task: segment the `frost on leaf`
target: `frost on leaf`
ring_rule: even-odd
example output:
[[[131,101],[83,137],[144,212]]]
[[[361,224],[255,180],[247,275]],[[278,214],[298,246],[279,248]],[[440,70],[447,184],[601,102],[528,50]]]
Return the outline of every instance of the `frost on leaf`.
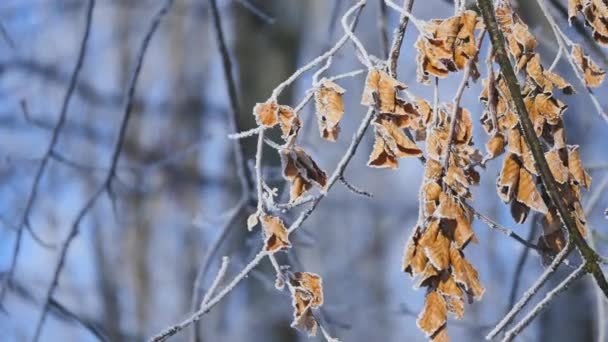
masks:
[[[268,252],[274,252],[291,247],[288,237],[289,233],[286,228],[283,222],[280,218],[268,215],[263,215],[260,217],[265,236],[264,249]]]
[[[590,178],[581,164],[577,147],[567,145],[564,128],[563,116],[568,107],[557,97],[557,88],[567,95],[573,93],[572,86],[560,76],[544,68],[540,54],[535,51],[538,43],[527,27],[512,10],[508,2],[501,2],[496,10],[498,20],[506,39],[508,52],[516,61],[516,70],[522,74],[525,81],[521,88],[521,93],[536,135],[543,143],[543,151],[551,173],[560,187],[560,193],[563,200],[576,215],[576,223],[581,233],[585,232],[586,219],[581,209],[581,187],[590,187]],[[539,241],[539,247],[556,252],[563,248],[564,239],[554,208],[544,201],[535,160],[521,131],[522,127],[513,111],[514,105],[508,96],[509,91],[499,73],[495,80],[485,80],[480,100],[486,104],[487,109],[481,121],[487,133],[493,135],[488,145],[488,150],[500,150],[501,140],[496,138],[496,134],[501,134],[504,138],[506,152],[497,182],[497,191],[500,198],[510,205],[511,214],[517,223],[524,223],[531,210],[545,214],[544,232]],[[607,29],[605,22],[601,27],[597,26],[599,17],[608,13],[605,1],[589,0],[569,0],[569,15],[574,18],[580,11],[585,16],[587,23],[595,29],[596,33]],[[587,87],[600,86],[605,76],[605,72],[586,56],[579,45],[573,45],[571,53],[575,63],[583,74]],[[490,115],[491,109],[495,109],[495,118]],[[493,103],[489,102],[493,94]]]
[[[274,101],[270,101],[263,103],[257,103],[254,108],[254,113],[257,124],[269,128],[275,126],[278,122],[279,109],[279,105]]]
[[[322,281],[321,277],[315,274],[306,272],[295,272],[289,281],[289,288],[292,295],[292,303],[294,310],[294,319],[291,325],[293,327],[306,332],[311,336],[315,336],[317,331],[318,324],[312,313],[312,309],[320,307],[323,303],[323,298]]]
[[[571,55],[573,59],[576,64],[582,71],[584,75],[585,84],[589,87],[599,87],[603,83],[606,73],[604,70],[600,69],[600,67],[584,53],[580,45],[574,44],[572,48]]]
[[[424,84],[430,84],[430,75],[442,78],[446,77],[449,72],[464,69],[468,61],[476,56],[477,51],[475,35],[475,30],[479,27],[477,15],[474,11],[464,11],[458,15],[445,19],[437,19],[426,23],[425,32],[422,31],[416,43],[417,53],[418,81]],[[475,69],[472,74],[477,74]]]
[[[368,162],[368,166],[382,168],[397,168],[398,164],[397,158],[410,157],[418,157],[422,155],[422,152],[413,141],[408,138],[404,133],[394,122],[389,116],[381,115],[373,122],[375,133],[375,142]]]
[[[295,144],[295,139],[302,125],[302,123],[300,119],[297,115],[294,109],[289,106],[281,105],[278,112],[278,120],[282,133],[282,138],[290,145]]]
[[[336,140],[340,131],[339,123],[344,113],[343,95],[346,91],[337,84],[327,79],[322,79],[319,86],[315,91],[315,98],[316,112],[320,133],[323,138],[332,141]]]
[[[580,159],[579,148],[576,144],[575,146],[568,146],[568,158],[569,170],[573,181],[577,184],[585,187],[589,190],[591,183],[591,178],[588,173],[584,169]]]
[[[368,106],[377,106],[381,113],[395,113],[397,104],[397,91],[406,89],[405,85],[392,77],[385,72],[374,68],[373,68],[368,71],[366,82],[361,101],[361,104]],[[377,94],[378,102],[377,104],[374,98],[374,93]]]
[[[578,12],[582,13],[585,19],[586,25],[591,27],[593,31],[593,37],[596,42],[604,47],[608,47],[608,25],[606,24],[608,21],[608,4],[602,0],[569,0],[568,7],[568,12],[570,20],[577,16]]]
[[[429,337],[430,337],[444,327],[447,321],[447,305],[442,295],[435,291],[432,291],[427,294],[424,308],[417,320],[417,326]]]
[[[283,168],[283,177],[290,182],[291,186],[290,193],[290,201],[293,202],[299,198],[315,184],[322,188],[326,187],[327,181],[327,175],[303,149],[298,147],[290,149],[284,149],[280,151],[280,155]]]

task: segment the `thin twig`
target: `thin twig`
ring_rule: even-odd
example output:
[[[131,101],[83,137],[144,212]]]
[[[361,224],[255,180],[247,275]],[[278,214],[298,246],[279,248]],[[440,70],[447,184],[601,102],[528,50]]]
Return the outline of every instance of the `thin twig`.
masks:
[[[185,320],[164,330],[157,335],[149,339],[150,342],[161,342],[181,331],[193,323],[198,321],[201,317],[207,313],[216,305],[241,282],[268,254],[269,253],[262,249],[243,269],[235,278],[215,296],[206,303],[200,307],[200,309],[191,316]]]
[[[23,229],[28,225],[29,217],[35,202],[38,191],[38,187],[58,140],[66,118],[69,105],[71,99],[82,68],[87,50],[90,33],[92,24],[93,12],[95,5],[95,0],[89,0],[86,9],[86,14],[85,25],[75,66],[70,78],[69,84],[63,99],[58,120],[53,130],[50,142],[36,172],[28,198],[17,229],[17,234],[9,268],[1,289],[0,290],[0,306],[2,305],[8,286],[13,279],[22,241]],[[24,106],[24,114],[28,112]]]
[[[254,182],[248,171],[247,163],[244,157],[242,143],[236,138],[233,144],[233,152],[235,159],[237,176],[239,179],[241,187],[241,196],[234,210],[221,229],[219,235],[209,248],[203,259],[195,280],[193,289],[191,306],[193,311],[198,307],[203,290],[202,285],[209,268],[218,250],[233,228],[237,226],[235,222],[247,204],[252,190],[254,186]],[[223,29],[220,15],[216,0],[209,0],[210,7],[216,40],[222,61],[222,68],[226,82],[226,86],[229,97],[230,108],[231,114],[229,118],[230,130],[235,133],[242,131],[238,124],[238,115],[241,114],[236,84],[233,73],[233,68]],[[195,324],[193,336],[194,341],[200,341],[199,331]],[[263,139],[263,132],[261,129],[258,133],[260,139]]]
[[[556,255],[554,259],[541,275],[523,295],[522,297],[511,309],[486,337],[487,341],[493,338],[510,324],[516,316],[547,281],[551,275],[553,275],[558,268],[572,250],[571,246],[568,242],[564,248]]]
[[[339,178],[340,182],[350,191],[357,195],[363,196],[364,197],[373,198],[373,194],[364,190],[361,189],[351,184],[343,177],[343,176]]]
[[[400,52],[406,29],[409,22],[409,15],[408,15],[411,11],[413,6],[414,0],[404,0],[403,10],[402,10],[400,15],[399,24],[395,31],[393,35],[393,39],[391,47],[391,51],[389,57],[389,73],[393,78],[397,78],[397,69]]]
[[[479,212],[467,203],[463,203],[468,209],[472,211],[474,216],[486,224],[487,226],[504,234],[518,242],[527,248],[537,250],[541,250],[538,246],[530,242],[519,235],[512,230],[502,226],[485,215]]]
[[[383,0],[378,0],[378,19],[377,24],[379,32],[381,47],[382,55],[381,55],[384,59],[388,58],[389,50],[389,46],[387,28],[386,29],[387,21],[387,12],[386,5]]]
[[[68,236],[61,246],[59,259],[54,269],[51,283],[46,293],[41,314],[37,322],[34,336],[32,341],[36,342],[39,338],[45,321],[49,306],[50,301],[58,284],[58,279],[66,260],[69,247],[71,243],[78,234],[81,223],[87,214],[94,206],[98,198],[106,191],[110,191],[112,180],[114,176],[125,138],[128,125],[131,117],[133,105],[133,100],[137,83],[148,46],[162,19],[167,13],[175,0],[167,0],[163,6],[155,15],[139,49],[134,69],[127,88],[126,97],[119,133],[112,152],[110,167],[102,183],[79,211],[69,230]]]
[[[513,275],[513,280],[512,284],[510,288],[510,292],[509,299],[507,307],[507,312],[514,305],[516,301],[516,297],[519,290],[519,286],[524,272],[523,270],[526,262],[529,256],[530,248],[524,248],[521,252],[516,265]],[[529,229],[527,240],[528,241],[532,240],[536,232],[538,226],[540,215],[535,215],[532,220]]]
[[[222,280],[224,279],[226,274],[230,259],[226,256],[222,257],[222,262],[219,269],[217,274],[211,286],[205,295],[201,303],[201,306],[209,302],[209,301]]]
[[[585,264],[582,264],[556,287],[545,295],[545,296],[521,321],[505,334],[505,336],[502,340],[502,342],[510,342],[518,335],[545,309],[549,306],[558,295],[567,290],[574,281],[580,278],[587,273],[585,268]]]

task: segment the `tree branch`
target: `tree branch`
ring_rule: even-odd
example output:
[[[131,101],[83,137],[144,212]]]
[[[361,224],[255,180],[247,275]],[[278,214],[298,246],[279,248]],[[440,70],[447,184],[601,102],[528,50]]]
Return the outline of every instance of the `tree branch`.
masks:
[[[77,60],[66,91],[59,114],[58,120],[53,130],[50,142],[36,172],[28,198],[17,229],[17,234],[9,268],[6,277],[0,290],[0,306],[1,306],[7,291],[8,287],[13,280],[22,241],[23,229],[29,226],[29,217],[36,199],[38,187],[58,140],[66,118],[69,104],[75,89],[86,54],[95,4],[95,0],[89,0],[86,10],[85,26],[79,49]]]
[[[54,269],[51,283],[44,298],[42,311],[36,324],[35,333],[32,341],[36,342],[40,337],[51,300],[58,283],[59,276],[66,261],[68,249],[71,243],[78,234],[81,222],[83,221],[87,214],[94,206],[101,195],[106,191],[110,192],[112,180],[114,178],[129,122],[131,117],[133,105],[133,100],[137,83],[148,46],[161,21],[167,13],[175,0],[167,0],[163,6],[156,14],[152,20],[151,24],[141,44],[136,60],[135,66],[128,85],[123,113],[119,133],[112,152],[110,167],[102,183],[79,211],[69,230],[68,235],[61,246],[60,251],[59,259]]]
[[[579,231],[567,205],[564,201],[560,185],[555,181],[544,155],[543,147],[537,137],[522,96],[519,83],[509,60],[504,43],[504,38],[497,24],[491,0],[478,0],[478,5],[481,11],[487,29],[490,34],[494,54],[508,87],[511,98],[515,106],[515,110],[521,124],[521,129],[526,143],[530,149],[543,186],[552,203],[556,207],[561,220],[569,234],[569,238],[584,258],[587,271],[592,274],[604,294],[608,297],[608,284],[598,262],[598,255],[587,243]]]

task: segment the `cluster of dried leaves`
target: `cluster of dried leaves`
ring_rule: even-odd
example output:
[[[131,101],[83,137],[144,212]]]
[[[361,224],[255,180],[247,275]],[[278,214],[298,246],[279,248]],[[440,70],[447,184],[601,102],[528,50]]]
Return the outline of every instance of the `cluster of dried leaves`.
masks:
[[[405,84],[390,76],[381,65],[369,68],[360,104],[374,109],[374,144],[367,164],[371,167],[396,169],[400,158],[415,157],[426,160],[424,177],[421,185],[419,218],[405,247],[402,269],[417,279],[416,287],[426,287],[425,305],[417,321],[419,327],[431,341],[448,341],[447,328],[448,311],[457,319],[463,318],[465,302],[481,299],[484,291],[475,268],[465,257],[464,250],[470,241],[477,242],[472,226],[473,213],[466,201],[473,200],[470,187],[479,183],[480,177],[476,167],[505,154],[497,185],[498,196],[510,205],[512,215],[518,223],[524,223],[531,209],[544,215],[544,233],[537,243],[540,249],[556,252],[562,249],[565,243],[555,208],[548,206],[548,199],[541,189],[537,170],[529,148],[521,133],[521,127],[505,82],[501,75],[496,76],[490,64],[480,99],[487,107],[480,119],[485,130],[490,135],[485,157],[473,146],[473,119],[470,112],[459,105],[459,99],[453,104],[441,104],[434,108],[425,100],[409,93]],[[582,167],[577,146],[567,145],[562,117],[568,107],[555,96],[558,90],[566,94],[574,94],[574,88],[560,76],[543,67],[540,55],[534,50],[539,45],[526,24],[502,1],[495,11],[517,71],[525,75],[525,85],[520,89],[537,135],[546,147],[545,156],[571,210],[576,213],[578,227],[584,235],[586,220],[581,205],[581,187],[590,187],[590,177]],[[480,76],[477,67],[478,43],[475,32],[484,28],[481,20],[474,11],[462,11],[451,18],[427,21],[416,43],[417,53],[418,82],[429,85],[431,77],[445,78],[451,72],[465,70],[474,81]],[[328,184],[327,175],[304,149],[297,145],[297,139],[302,123],[294,109],[271,100],[255,105],[254,114],[261,130],[280,126],[284,143],[279,150],[283,168],[283,175],[290,185],[290,203],[298,200],[315,185],[324,192]],[[322,279],[316,274],[295,272],[277,277],[277,288],[282,289],[286,283],[292,295],[294,314],[292,326],[315,335],[318,324],[311,310],[323,304]],[[344,114],[343,88],[328,78],[314,84],[314,96],[320,136],[329,141],[337,141],[340,131],[340,122]],[[273,253],[290,248],[289,232],[280,218],[259,211],[248,219],[249,229],[261,221],[266,252]],[[581,11],[594,30],[595,39],[601,44],[608,44],[606,4],[600,0],[570,0],[570,17]],[[588,87],[598,87],[606,75],[582,50],[579,45],[573,44],[571,54]],[[425,152],[414,141],[425,141]]]
[[[578,228],[584,236],[586,219],[581,206],[581,186],[590,187],[590,178],[582,166],[577,146],[567,145],[565,137],[565,130],[562,118],[567,106],[556,97],[557,89],[566,94],[574,94],[573,87],[560,76],[544,68],[539,54],[533,50],[539,45],[527,27],[508,5],[502,4],[496,8],[497,19],[505,35],[508,51],[516,63],[516,70],[525,74],[525,82],[521,91],[527,109],[534,126],[536,134],[544,143],[546,147],[545,155],[553,175],[558,183],[563,185],[563,194],[572,211],[576,213]],[[490,70],[488,79],[484,80],[484,90],[479,98],[488,106],[481,119],[484,129],[491,137],[486,147],[488,155],[485,159],[494,159],[505,152],[502,169],[497,181],[497,191],[500,198],[506,203],[510,203],[512,216],[519,223],[524,223],[531,209],[544,215],[544,233],[538,242],[540,248],[554,252],[561,250],[565,243],[556,209],[547,205],[550,201],[545,196],[539,187],[538,173],[530,151],[521,133],[521,128],[508,92],[506,83],[500,74],[495,80]],[[580,46],[574,45],[572,54],[578,66],[584,73],[587,86],[591,87],[598,86],[603,81],[605,73],[581,51]]]
[[[292,107],[285,105],[279,105],[275,100],[271,99],[266,102],[257,104],[254,108],[253,112],[260,129],[269,129],[276,126],[280,127],[284,143],[278,151],[282,162],[283,176],[290,186],[290,203],[294,202],[300,198],[315,185],[325,192],[328,180],[327,175],[304,149],[297,145],[297,138],[302,126],[302,121]],[[322,281],[318,275],[305,272],[296,272],[287,275],[288,279],[287,283],[292,296],[292,302],[294,309],[294,318],[292,326],[305,331],[312,335],[316,334],[318,324],[311,310],[321,306],[323,302]],[[333,81],[327,79],[323,79],[314,86],[314,93],[320,136],[329,141],[336,141],[340,131],[339,123],[344,113],[343,97],[345,90]],[[262,211],[251,215],[248,220],[248,228],[251,229],[261,222],[264,239],[264,251],[274,253],[285,250],[291,247],[289,240],[289,231],[279,217],[267,214]],[[283,289],[285,282],[282,278],[277,278],[277,289]]]
[[[466,64],[470,59],[474,58],[477,52],[475,41],[475,30],[481,28],[483,24],[474,11],[464,11],[458,15],[445,19],[437,19],[425,23],[424,30],[419,37],[415,45],[418,51],[417,59],[418,73],[418,81],[424,84],[430,84],[430,75],[441,78],[445,78],[452,71],[463,70]],[[475,69],[472,73],[474,78],[478,77],[478,73]]]
[[[576,18],[579,11],[584,16],[586,25],[590,26],[593,30],[593,36],[596,42],[604,47],[608,47],[608,4],[603,0],[569,0],[568,5],[568,14],[570,20]]]

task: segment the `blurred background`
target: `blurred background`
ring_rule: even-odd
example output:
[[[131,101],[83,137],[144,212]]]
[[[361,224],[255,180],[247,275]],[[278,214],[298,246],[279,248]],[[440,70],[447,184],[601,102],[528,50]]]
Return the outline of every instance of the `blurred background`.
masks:
[[[94,341],[98,339],[83,324],[94,327],[112,341],[141,341],[188,316],[195,277],[203,258],[240,195],[230,132],[230,105],[207,0],[176,0],[150,43],[135,96],[134,109],[113,186],[113,200],[105,193],[86,217],[68,254],[41,341]],[[353,184],[375,195],[372,199],[354,195],[338,183],[292,240],[294,247],[280,258],[323,276],[324,292],[323,323],[332,335],[344,341],[425,341],[414,322],[423,305],[424,290],[412,290],[413,281],[400,270],[403,247],[418,216],[417,196],[423,169],[416,159],[401,160],[399,170],[377,170],[365,166],[374,139],[370,129],[344,176]],[[137,50],[155,12],[165,3],[160,0],[96,0],[87,54],[55,152],[63,158],[52,158],[41,180],[29,220],[33,230],[50,246],[43,246],[25,231],[14,282],[3,303],[6,312],[0,312],[0,341],[29,341],[63,241],[77,213],[104,178],[118,131],[127,84],[133,69]],[[1,0],[0,7],[0,270],[6,278],[19,224],[39,163],[47,148],[76,59],[85,22],[86,0]],[[218,0],[218,5],[234,68],[240,105],[237,124],[244,129],[256,127],[250,108],[268,98],[273,88],[298,68],[331,46],[343,33],[334,13],[340,17],[354,1],[336,0]],[[534,250],[523,260],[523,246],[477,221],[473,224],[480,243],[468,246],[466,256],[478,269],[486,291],[483,301],[466,306],[464,319],[447,324],[453,341],[479,341],[544,269]],[[274,289],[274,270],[266,260],[199,323],[201,341],[322,341],[322,337],[311,338],[291,328],[291,297]],[[597,315],[592,281],[586,276],[544,313],[518,338],[522,341],[597,341]],[[581,156],[597,187],[608,174],[607,124],[600,119],[565,60],[556,70],[576,86],[579,95],[559,98],[569,105],[565,117],[569,144],[581,144]],[[324,170],[331,173],[367,109],[359,104],[364,75],[339,81],[347,91],[341,137],[334,144],[319,138],[312,102],[300,113],[306,126],[299,141]],[[501,163],[498,159],[489,163],[475,192],[474,208],[535,242],[541,229],[530,222],[518,227],[494,190]],[[207,289],[223,255],[231,256],[229,276],[240,270],[261,247],[260,231],[247,232],[244,213],[220,248],[203,284]],[[356,32],[370,53],[385,59],[382,18],[390,39],[399,14],[381,8],[380,1],[369,0],[361,15]],[[544,63],[549,66],[557,50],[553,36],[534,1],[519,1],[519,12],[539,40]],[[432,88],[416,84],[414,43],[418,32],[409,25],[397,74],[413,93],[431,100]],[[608,225],[603,213],[608,204],[608,195],[603,195],[587,219],[596,231],[599,251],[607,254]],[[413,13],[422,20],[452,16],[453,3],[441,0],[415,1]],[[350,43],[340,50],[326,76],[362,68]],[[295,106],[311,86],[312,73],[307,73],[283,93],[279,102]],[[576,29],[569,28],[556,6],[549,6],[571,39],[581,43],[601,67],[606,68],[606,57],[591,48]],[[281,188],[277,152],[267,149],[263,170],[272,185]],[[483,109],[478,100],[480,82],[466,90],[463,105],[478,119]],[[462,75],[456,73],[440,83],[440,100],[450,102]],[[253,159],[256,138],[242,140],[247,161]],[[487,137],[475,119],[475,142],[481,150]],[[565,265],[552,281],[553,286],[574,267]],[[174,337],[175,342],[191,340],[191,328]],[[596,91],[606,107],[605,86]],[[567,0],[552,1],[564,8]],[[292,223],[294,213],[283,218]],[[584,204],[593,191],[584,193]]]

